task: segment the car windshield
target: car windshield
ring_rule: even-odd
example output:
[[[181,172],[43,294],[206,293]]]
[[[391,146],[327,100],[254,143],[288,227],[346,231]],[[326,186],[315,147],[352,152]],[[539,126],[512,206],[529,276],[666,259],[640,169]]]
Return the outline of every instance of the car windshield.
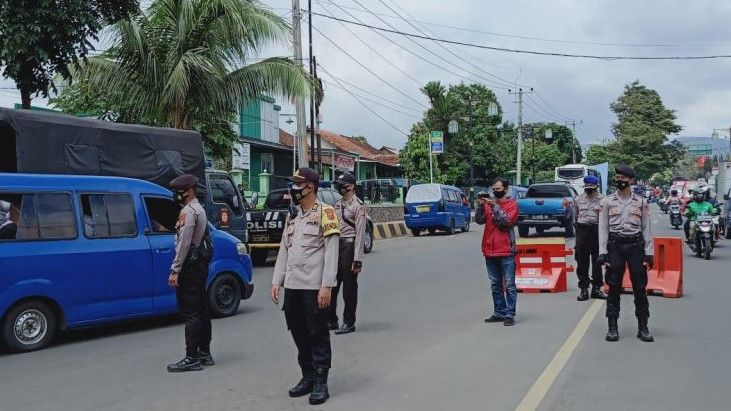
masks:
[[[575,179],[580,178],[584,176],[584,170],[580,168],[566,168],[564,169],[559,169],[558,172],[558,176],[559,178],[570,179]]]
[[[568,187],[564,185],[537,185],[529,187],[527,193],[526,197],[533,198],[561,198],[570,196],[570,192]]]
[[[439,201],[441,198],[441,192],[439,184],[423,184],[421,185],[416,185],[411,187],[407,193],[406,198],[406,203],[427,202]]]

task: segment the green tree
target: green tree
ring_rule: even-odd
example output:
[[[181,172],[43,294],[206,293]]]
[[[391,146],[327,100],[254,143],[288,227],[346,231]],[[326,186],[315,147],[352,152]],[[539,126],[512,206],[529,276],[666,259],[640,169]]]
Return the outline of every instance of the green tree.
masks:
[[[275,94],[290,96],[306,94],[312,84],[300,64],[286,58],[275,57],[244,65],[245,60],[271,44],[284,44],[289,37],[289,28],[284,20],[255,1],[211,0],[157,0],[144,12],[114,24],[112,33],[113,46],[101,56],[90,58],[79,73],[77,87],[82,89],[82,95],[94,103],[91,108],[105,107],[105,111],[119,114],[119,118],[155,125],[162,125],[184,129],[196,129],[206,133],[206,143],[219,155],[230,154],[231,143],[235,136],[230,127],[238,104],[255,98],[261,94]],[[74,110],[86,111],[82,105],[73,105]],[[58,104],[66,111],[73,106]]]
[[[366,136],[360,135],[355,135],[357,136],[352,136],[352,139],[360,142],[365,144],[369,144]]]
[[[404,167],[404,170],[407,178],[424,183],[430,182],[429,149],[429,131],[425,125],[421,122],[413,125],[408,139],[405,146],[400,152],[400,160]],[[433,170],[435,182],[444,182],[444,179],[440,172],[436,158],[433,154]]]
[[[51,90],[56,91],[53,79],[57,74],[66,79],[70,79],[72,68],[85,58],[93,48],[92,42],[106,25],[128,17],[129,13],[138,10],[138,1],[128,0],[101,0],[97,1],[77,0],[54,1],[0,0],[0,66],[3,66],[2,77],[13,79],[20,92],[22,107],[29,110],[33,96],[41,95],[47,98]]]

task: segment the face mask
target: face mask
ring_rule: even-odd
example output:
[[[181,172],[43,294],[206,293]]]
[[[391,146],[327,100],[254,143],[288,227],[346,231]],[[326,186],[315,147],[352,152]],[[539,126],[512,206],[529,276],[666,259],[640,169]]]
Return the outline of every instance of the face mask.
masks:
[[[615,180],[614,182],[616,187],[620,190],[623,190],[630,186],[630,184],[628,181],[620,180]]]
[[[594,188],[585,188],[584,191],[585,193],[590,195],[595,193],[598,190]]]
[[[186,194],[187,190],[176,190],[174,194],[174,199],[176,203],[180,204],[184,204],[186,197],[185,192]]]
[[[302,199],[308,196],[310,193],[305,194],[304,191],[306,187],[298,188],[294,186],[290,188],[290,195],[292,199],[292,203],[296,205],[299,205]]]
[[[506,193],[505,191],[500,190],[498,191],[493,191],[493,195],[497,198],[499,199],[504,197]]]

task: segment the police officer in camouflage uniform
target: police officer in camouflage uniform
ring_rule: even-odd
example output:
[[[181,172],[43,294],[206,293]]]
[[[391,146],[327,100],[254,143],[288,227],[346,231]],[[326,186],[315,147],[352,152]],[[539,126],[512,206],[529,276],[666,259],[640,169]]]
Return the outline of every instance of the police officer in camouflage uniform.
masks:
[[[330,319],[330,329],[336,329],[335,334],[347,334],[355,331],[356,311],[358,295],[358,275],[361,271],[364,252],[365,234],[367,226],[367,210],[364,204],[355,194],[356,177],[349,173],[345,173],[335,181],[335,187],[343,197],[335,203],[335,208],[341,227],[337,282],[337,286],[333,290]],[[338,329],[337,304],[337,295],[342,284],[343,290],[344,309],[343,316],[344,320],[342,328]]]
[[[649,306],[646,292],[647,280],[647,270],[651,269],[654,263],[653,256],[654,251],[649,208],[644,198],[632,192],[631,186],[635,178],[635,171],[627,165],[616,165],[615,170],[615,185],[618,190],[612,195],[606,197],[602,200],[599,218],[599,260],[607,269],[606,278],[609,288],[606,310],[608,321],[607,341],[617,341],[619,337],[617,322],[620,310],[620,297],[625,267],[628,267],[633,289],[636,316],[638,320],[638,339],[647,342],[653,342],[653,337],[648,330]]]
[[[201,245],[206,234],[207,222],[206,213],[196,197],[196,186],[199,179],[188,173],[171,181],[170,186],[174,191],[174,200],[182,206],[176,226],[176,250],[168,280],[169,285],[176,288],[176,295],[179,311],[185,323],[185,335],[186,355],[184,359],[167,367],[169,372],[196,371],[215,364],[210,352],[211,332],[211,323],[205,285],[208,274],[208,262],[191,256],[195,248]]]
[[[604,197],[598,191],[599,180],[594,176],[585,176],[584,181],[584,193],[576,198],[574,214],[576,226],[576,234],[575,257],[577,264],[577,275],[579,283],[580,294],[576,300],[584,301],[590,298],[606,299],[606,295],[602,292],[601,288],[604,284],[602,276],[602,268],[598,261],[599,251],[599,243],[598,230],[600,203]],[[590,283],[589,274],[590,260],[592,275],[591,282],[592,288],[590,295],[588,291]]]
[[[298,360],[302,373],[302,379],[289,392],[290,397],[298,397],[310,394],[309,404],[323,404],[329,397],[327,383],[328,373],[331,366],[331,350],[328,318],[330,314],[331,290],[336,284],[340,229],[336,213],[332,207],[317,200],[316,195],[319,183],[319,174],[310,168],[301,168],[289,179],[294,183],[289,192],[296,207],[296,215],[290,214],[287,219],[273,274],[271,296],[273,303],[278,304],[282,285],[284,289],[284,299],[283,308],[287,324],[298,350]]]

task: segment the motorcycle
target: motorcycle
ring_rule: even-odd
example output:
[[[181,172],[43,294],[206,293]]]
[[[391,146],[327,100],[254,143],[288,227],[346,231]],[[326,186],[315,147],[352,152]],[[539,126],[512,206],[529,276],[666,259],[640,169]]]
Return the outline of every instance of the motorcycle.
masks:
[[[722,207],[724,203],[720,203],[715,206],[716,210],[716,216],[714,216],[714,224],[716,227],[716,236],[718,240],[724,237],[728,238],[726,235],[726,220],[723,215],[723,209]]]
[[[709,215],[704,214],[697,217],[697,219],[690,224],[692,224],[690,238],[690,247],[695,252],[698,257],[702,257],[709,261],[713,245],[713,239],[715,235],[715,229],[713,223],[713,217]]]
[[[670,222],[674,230],[675,229],[679,229],[682,224],[682,219],[680,209],[680,204],[669,204],[670,216]]]
[[[658,202],[661,211],[667,214],[669,210],[669,207],[667,203],[663,199]]]

